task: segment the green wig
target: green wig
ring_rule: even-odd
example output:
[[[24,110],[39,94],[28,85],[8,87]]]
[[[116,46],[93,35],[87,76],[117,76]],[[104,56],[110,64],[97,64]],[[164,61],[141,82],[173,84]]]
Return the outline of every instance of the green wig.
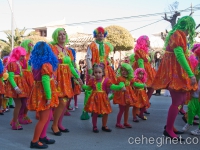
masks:
[[[65,31],[66,32],[64,28],[58,28],[53,32],[52,37],[53,41],[51,43],[52,45],[56,45],[58,42],[58,33],[61,31]],[[69,41],[67,33],[66,34],[66,39],[65,44],[69,43]]]
[[[194,42],[195,32],[195,28],[196,24],[194,20],[191,16],[185,16],[181,18],[180,18],[177,23],[173,28],[168,34],[165,41],[165,50],[169,42],[171,36],[176,30],[187,31],[188,31],[189,37],[189,41],[190,47],[192,47]]]
[[[29,46],[29,43],[32,43],[32,41],[28,39],[27,40],[23,40],[21,44],[19,45],[22,47],[27,51],[25,52],[31,52],[32,48],[33,50],[32,46]]]
[[[125,68],[128,72],[128,80],[131,80],[134,76],[134,74],[133,69],[131,65],[127,63],[123,63],[122,62],[121,67]],[[120,69],[120,73],[121,75],[121,71]]]

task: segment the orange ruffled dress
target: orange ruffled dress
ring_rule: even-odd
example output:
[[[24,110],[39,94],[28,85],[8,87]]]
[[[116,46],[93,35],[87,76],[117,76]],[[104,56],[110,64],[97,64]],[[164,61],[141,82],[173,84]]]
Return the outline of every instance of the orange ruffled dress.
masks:
[[[148,108],[150,107],[149,99],[145,89],[141,89],[136,87],[134,88],[134,92],[136,96],[136,102],[132,105],[135,106],[137,108],[145,108],[143,107]],[[138,79],[134,79],[134,82],[141,83],[143,83]]]
[[[153,69],[150,63],[148,57],[149,59],[149,55],[143,50],[137,50],[135,53],[135,61],[133,65],[133,69],[136,70],[138,68],[140,68],[137,61],[139,60],[137,59],[143,59],[144,63],[144,68],[147,74],[147,81],[146,83],[147,87],[151,87],[152,84],[156,74],[156,72],[154,68]]]
[[[51,48],[54,53],[57,57],[59,61],[58,69],[54,72],[54,75],[56,79],[57,83],[57,87],[58,97],[62,98],[67,97],[67,98],[71,98],[75,95],[74,94],[72,86],[71,79],[72,75],[69,67],[67,64],[63,64],[62,60],[58,58],[58,56],[60,53],[56,45],[50,45]],[[65,51],[68,55],[69,57],[70,55],[71,60],[73,60],[73,56],[71,55],[70,50],[68,50],[64,49],[67,51]]]
[[[5,87],[6,93],[5,92],[6,97],[15,98],[27,98],[29,96],[30,90],[25,78],[24,77],[22,73],[20,68],[22,67],[16,62],[10,62],[7,67],[7,71],[10,72],[14,72],[14,80],[16,84],[22,92],[21,94],[17,94],[9,81],[9,79],[6,83]]]
[[[178,91],[191,91],[191,90],[195,91],[197,88],[197,84],[194,85],[196,86],[191,86],[191,82],[189,77],[186,72],[179,63],[175,55],[174,50],[177,47],[182,47],[185,54],[186,55],[187,45],[185,33],[183,31],[177,30],[170,38],[169,43],[166,49],[166,51],[163,57],[160,65],[158,70],[154,81],[153,82],[152,86],[155,90],[158,89],[172,89]],[[187,56],[186,57],[186,59],[191,69],[191,66]]]
[[[92,89],[92,93],[89,98],[85,106],[84,110],[91,113],[104,114],[108,114],[112,112],[112,110],[108,97],[108,95],[106,91],[112,84],[111,80],[107,78],[103,78],[102,80],[98,81],[95,79],[90,79],[87,85],[91,87]]]
[[[25,78],[30,89],[31,89],[34,83],[34,80],[33,75],[31,71],[32,70],[27,67],[29,67],[28,63],[30,56],[29,52],[26,56],[24,62],[25,60],[25,63],[23,67],[22,66],[22,71]]]
[[[0,75],[0,95],[6,94],[5,93],[5,85],[3,81],[3,74],[6,72],[5,69],[4,70]],[[1,109],[1,108],[0,107],[0,109]]]
[[[31,91],[30,96],[27,102],[28,106],[26,107],[30,110],[35,111],[43,111],[53,107],[57,107],[59,103],[58,95],[57,95],[55,82],[53,78],[52,77],[50,81],[51,93],[51,101],[50,105],[46,105],[47,101],[46,96],[45,94],[43,85],[41,80],[43,75],[47,75],[51,77],[53,76],[53,70],[51,64],[47,63],[45,63],[40,70],[35,71],[33,70],[35,82]]]
[[[78,95],[81,94],[81,87],[75,80],[74,82],[74,95]]]
[[[115,84],[119,84],[120,82],[124,82],[126,89],[126,91],[114,91],[113,104],[117,104],[125,106],[126,105],[128,105],[133,106],[136,100],[136,96],[133,90],[132,85],[134,81],[134,79],[133,79],[130,81],[129,81],[125,78],[121,76],[117,78],[117,83]]]

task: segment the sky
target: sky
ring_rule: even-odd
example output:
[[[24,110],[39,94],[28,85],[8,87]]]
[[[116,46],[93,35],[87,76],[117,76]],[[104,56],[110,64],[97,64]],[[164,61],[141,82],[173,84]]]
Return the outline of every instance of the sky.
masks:
[[[88,33],[92,33],[94,29],[99,26],[106,27],[110,25],[117,25],[121,26],[125,28],[129,31],[133,31],[130,33],[135,37],[146,34],[147,35],[156,33],[160,33],[166,29],[170,30],[171,26],[167,21],[161,20],[164,15],[164,12],[168,12],[170,11],[168,7],[171,4],[175,2],[175,0],[13,0],[14,20],[14,27],[19,29],[26,28],[31,28],[38,27],[47,23],[56,21],[61,20],[64,18],[66,19],[66,24],[78,23],[83,22],[116,18],[158,13],[163,13],[163,15],[127,19],[114,21],[93,23],[94,24],[77,24],[83,28],[83,32]],[[2,31],[11,29],[11,11],[9,5],[8,0],[0,0],[0,38],[6,39],[5,35]],[[179,0],[178,10],[183,10],[191,6],[200,5],[200,0]],[[196,24],[200,24],[200,9],[194,12],[193,16],[196,22]],[[181,16],[189,15],[191,12],[182,12]],[[159,21],[156,23],[143,28],[140,27],[144,26],[155,22]],[[200,28],[197,30],[200,31]]]

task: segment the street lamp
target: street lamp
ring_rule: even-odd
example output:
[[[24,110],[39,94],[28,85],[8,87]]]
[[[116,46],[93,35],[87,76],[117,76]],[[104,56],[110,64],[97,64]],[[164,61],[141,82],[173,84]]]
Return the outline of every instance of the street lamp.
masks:
[[[13,4],[13,0],[8,0],[9,6],[10,6],[11,14],[11,30],[12,34],[11,32],[12,36],[12,49],[11,50],[15,49],[14,48],[14,15]]]

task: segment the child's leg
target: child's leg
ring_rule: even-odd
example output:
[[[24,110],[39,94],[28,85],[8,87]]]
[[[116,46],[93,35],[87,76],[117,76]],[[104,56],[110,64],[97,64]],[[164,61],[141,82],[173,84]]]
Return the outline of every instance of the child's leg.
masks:
[[[106,127],[107,122],[108,118],[108,114],[104,114],[102,118],[102,127]]]
[[[193,125],[194,116],[195,116],[197,112],[195,99],[191,99],[193,100],[189,101],[188,106],[187,118],[187,122],[189,125]]]
[[[49,117],[46,116],[48,119],[45,125],[44,126],[44,127],[41,133],[40,138],[44,138],[48,136],[46,135],[48,127],[51,117],[52,113],[51,108],[49,112]]]
[[[55,133],[59,132],[58,125],[58,121],[61,116],[61,115],[63,111],[66,106],[67,100],[66,100],[62,98],[60,98],[58,107],[55,108],[54,114],[54,118],[52,128]]]
[[[78,108],[77,101],[77,99],[78,95],[74,95],[74,104],[75,108]]]
[[[117,116],[117,125],[118,125],[122,124],[120,123],[121,121],[122,116],[125,110],[125,106],[121,105],[119,105],[119,112]]]
[[[99,131],[97,127],[97,122],[98,114],[97,113],[93,113],[92,120],[93,128],[93,132],[98,133]]]
[[[40,111],[39,114],[39,120],[35,127],[34,134],[32,141],[32,143],[34,143],[38,142],[39,147],[40,146],[46,145],[40,142],[37,141],[39,141],[39,138],[43,130],[45,125],[47,122],[49,118],[50,117],[46,117],[49,116],[50,110],[49,108],[48,110]]]
[[[18,117],[22,103],[21,105],[21,99],[15,98],[14,97],[15,107],[13,113],[13,122],[17,122],[18,118]]]
[[[128,124],[129,111],[129,107],[131,106],[127,105],[125,106],[124,119],[124,124]]]

